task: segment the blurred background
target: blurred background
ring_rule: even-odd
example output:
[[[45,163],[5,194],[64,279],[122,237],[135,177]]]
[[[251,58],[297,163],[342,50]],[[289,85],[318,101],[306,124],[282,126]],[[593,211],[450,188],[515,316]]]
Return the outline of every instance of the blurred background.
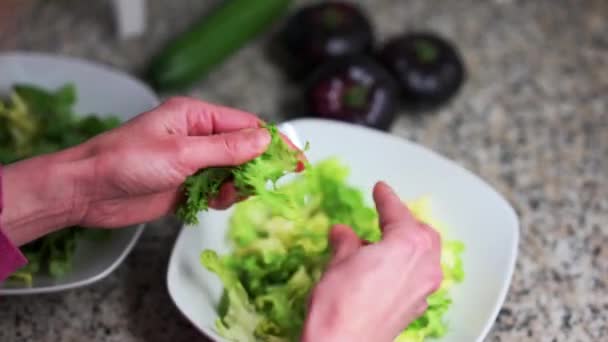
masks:
[[[400,105],[389,116],[394,120],[386,130],[429,147],[480,175],[506,196],[519,213],[522,225],[519,259],[510,291],[488,341],[554,340],[559,341],[597,341],[608,337],[606,312],[608,283],[608,182],[608,2],[603,0],[565,1],[468,0],[452,1],[395,0],[355,0],[372,24],[376,45],[411,31],[432,32],[446,40],[464,65],[464,76],[449,99],[419,111]],[[179,226],[176,222],[166,218],[151,225],[124,264],[108,278],[89,287],[58,294],[0,299],[0,341],[190,341],[202,338],[176,310],[165,289],[165,273],[169,254]],[[222,1],[162,0],[136,1],[118,11],[120,1],[46,0],[1,0],[0,5],[0,52],[19,51],[47,52],[87,59],[112,66],[144,80],[154,58],[176,39],[211,12]],[[302,84],[289,79],[271,57],[274,33],[284,25],[287,14],[283,14],[258,36],[248,40],[199,79],[179,89],[157,91],[162,99],[177,93],[252,111],[268,120],[281,121],[293,115],[316,115],[306,106]],[[288,15],[315,1],[293,1]],[[137,14],[135,3],[141,4],[145,12]]]

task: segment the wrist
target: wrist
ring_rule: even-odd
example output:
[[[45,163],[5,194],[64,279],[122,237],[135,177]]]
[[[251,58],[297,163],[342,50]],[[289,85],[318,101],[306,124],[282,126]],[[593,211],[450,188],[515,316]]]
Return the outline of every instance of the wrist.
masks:
[[[52,154],[35,157],[5,166],[3,180],[4,211],[1,218],[3,228],[7,236],[14,244],[19,246],[57,230],[77,224],[82,216],[86,207],[86,198],[82,184],[87,183],[85,178],[88,174],[89,162],[79,157],[77,148]]]
[[[329,326],[326,324],[315,325],[313,324],[305,324],[302,335],[301,342],[321,342],[319,341],[328,342],[353,341],[357,341],[350,338],[333,327]]]
[[[391,318],[387,317],[384,321],[377,321],[377,317],[366,317],[366,312],[354,312],[348,304],[348,297],[338,296],[343,298],[338,298],[330,292],[329,293],[318,284],[313,291],[306,319],[304,323],[301,342],[340,342],[344,341],[355,342],[366,342],[370,341],[381,342],[393,342],[398,333],[393,334],[392,331],[383,329],[384,323]]]

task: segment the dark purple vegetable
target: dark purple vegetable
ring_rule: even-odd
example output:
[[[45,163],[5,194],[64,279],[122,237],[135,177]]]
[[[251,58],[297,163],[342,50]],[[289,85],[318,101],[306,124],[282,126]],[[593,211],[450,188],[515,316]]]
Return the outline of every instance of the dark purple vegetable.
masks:
[[[412,32],[389,40],[379,52],[377,58],[392,74],[398,81],[404,102],[408,106],[420,109],[428,109],[437,107],[445,103],[457,93],[465,78],[465,71],[463,63],[455,47],[446,40],[432,33],[422,32]]]
[[[301,8],[287,20],[286,24],[279,34],[279,44],[290,61],[289,70],[297,77],[301,77],[329,59],[333,58],[372,52],[373,38],[372,26],[362,10],[354,4],[336,1],[327,1]]]
[[[316,116],[359,124],[383,130],[388,130],[393,122],[395,116],[397,97],[397,89],[394,81],[385,69],[368,57],[360,56],[350,56],[333,60],[321,66],[308,81],[305,97],[309,112]]]

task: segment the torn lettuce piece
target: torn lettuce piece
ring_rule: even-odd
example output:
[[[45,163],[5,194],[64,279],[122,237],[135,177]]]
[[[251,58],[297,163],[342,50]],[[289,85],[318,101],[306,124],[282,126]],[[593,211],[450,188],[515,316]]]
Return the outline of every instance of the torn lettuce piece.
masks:
[[[257,196],[264,197],[266,202],[270,202],[283,206],[285,214],[289,216],[289,204],[286,197],[276,191],[276,182],[285,175],[296,170],[299,162],[299,151],[290,148],[281,136],[277,127],[272,123],[265,127],[269,132],[271,140],[266,151],[255,159],[241,165],[233,167],[213,168],[204,169],[187,178],[183,186],[186,199],[176,211],[176,216],[188,225],[198,224],[198,212],[208,210],[210,198],[217,196],[223,183],[232,179],[238,193],[242,196]]]
[[[217,196],[222,184],[229,179],[233,171],[229,168],[208,168],[198,172],[194,175],[187,178],[183,186],[186,198],[185,202],[181,204],[176,213],[177,217],[187,224],[195,224],[199,222],[197,216],[200,211],[207,211],[210,198]]]
[[[221,335],[227,339],[234,341],[251,342],[257,342],[257,334],[264,334],[269,330],[273,330],[269,322],[263,324],[265,320],[263,316],[257,313],[245,290],[236,276],[222,261],[214,251],[204,251],[201,255],[200,260],[203,265],[218,276],[221,280],[224,286],[225,294],[225,314],[216,321],[216,327]]]

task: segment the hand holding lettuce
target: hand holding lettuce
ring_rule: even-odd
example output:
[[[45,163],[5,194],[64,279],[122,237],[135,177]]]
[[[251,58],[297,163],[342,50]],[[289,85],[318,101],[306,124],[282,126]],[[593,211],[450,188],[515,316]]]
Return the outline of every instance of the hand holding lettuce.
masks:
[[[118,120],[76,115],[71,111],[76,98],[74,87],[68,86],[52,91],[30,86],[19,85],[6,103],[0,106],[0,161],[6,164],[3,171],[4,193],[11,200],[3,213],[3,231],[26,254],[29,264],[11,278],[31,284],[32,276],[44,272],[59,277],[69,272],[79,237],[85,231],[76,227],[120,228],[156,219],[171,212],[177,202],[180,185],[199,169],[204,176],[210,170],[226,169],[230,179],[212,179],[195,200],[204,201],[194,207],[194,213],[208,204],[209,191],[225,181],[233,181],[243,196],[261,192],[266,180],[276,180],[286,172],[294,171],[298,167],[300,155],[284,141],[274,126],[260,127],[259,118],[248,113],[187,98],[174,98],[118,127]],[[110,133],[92,137],[115,126]],[[234,198],[221,205],[233,204]],[[43,169],[45,177],[37,177]]]
[[[365,203],[363,192],[347,183],[349,169],[337,159],[328,159],[306,169],[304,173],[293,181],[274,190],[291,204],[294,217],[288,218],[284,217],[282,204],[272,200],[267,196],[255,196],[246,201],[237,204],[230,223],[229,238],[233,245],[233,252],[220,257],[213,251],[207,250],[202,253],[201,262],[208,269],[218,275],[225,288],[217,328],[222,336],[232,341],[297,341],[301,338],[308,309],[307,305],[310,294],[328,270],[328,264],[332,258],[328,237],[332,226],[337,223],[349,225],[360,239],[374,243],[381,241],[383,235],[379,225],[377,212]],[[437,229],[442,236],[440,260],[443,276],[439,289],[428,297],[428,306],[422,315],[410,323],[397,337],[397,341],[423,341],[429,337],[439,337],[445,334],[448,328],[443,316],[451,305],[450,288],[463,280],[462,243],[445,239],[446,228],[432,217],[429,198],[422,198],[407,205],[416,219]],[[350,270],[346,274],[352,274],[353,279],[335,286],[337,293],[327,300],[332,301],[342,290],[350,298],[348,291],[357,277],[365,277],[369,272]],[[411,303],[395,300],[393,310],[407,309]],[[403,261],[393,268],[396,276],[399,272]],[[365,322],[363,328],[370,328],[371,322]],[[373,244],[364,248],[376,248]]]
[[[231,180],[240,197],[246,197],[252,195],[263,196],[268,201],[277,201],[277,206],[288,205],[278,192],[267,190],[267,185],[270,181],[276,190],[276,182],[283,176],[290,172],[296,171],[300,169],[302,154],[295,148],[289,145],[281,135],[275,125],[271,124],[266,126],[271,137],[271,141],[266,151],[256,158],[242,165],[231,167],[216,167],[203,169],[188,177],[183,186],[186,199],[177,210],[177,217],[187,224],[198,224],[197,214],[208,209],[210,200],[218,195],[223,184]]]

